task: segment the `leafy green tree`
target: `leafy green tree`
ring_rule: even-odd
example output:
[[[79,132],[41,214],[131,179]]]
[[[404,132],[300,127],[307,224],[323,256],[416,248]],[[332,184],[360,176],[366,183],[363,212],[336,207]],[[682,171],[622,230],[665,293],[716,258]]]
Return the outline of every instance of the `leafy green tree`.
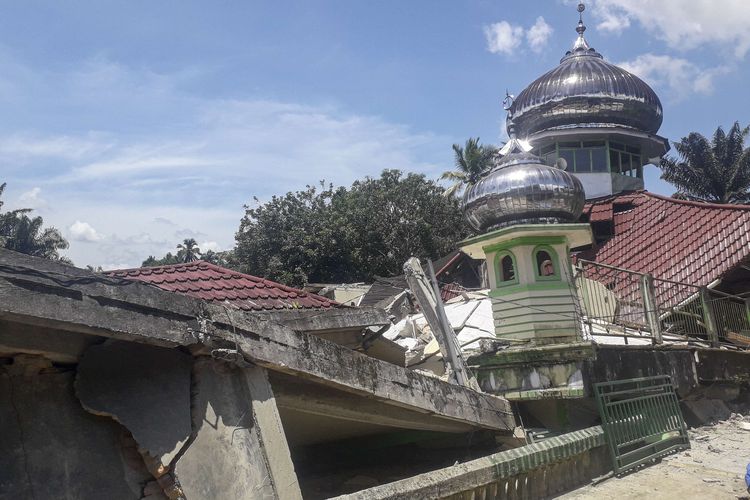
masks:
[[[745,149],[744,141],[750,131],[750,127],[742,128],[736,121],[727,134],[722,127],[718,127],[710,141],[701,134],[694,132],[674,143],[678,158],[666,157],[661,161],[662,178],[676,186],[678,190],[673,196],[677,198],[720,203],[750,203],[750,149]]]
[[[247,206],[237,234],[233,259],[240,270],[297,286],[310,282],[335,282],[370,281],[375,276],[401,275],[403,263],[411,256],[434,259],[454,249],[457,242],[468,235],[456,198],[442,196],[443,188],[419,174],[405,174],[397,170],[384,170],[379,178],[367,178],[356,182],[349,188],[335,188],[322,182],[319,187],[308,186],[306,190],[272,197],[270,201],[252,208]]]
[[[208,250],[202,254],[200,258],[203,261],[223,267],[227,267],[231,266],[231,251],[217,252],[212,250]]]
[[[188,263],[199,259],[201,252],[195,239],[193,238],[183,239],[183,243],[177,245],[178,253],[178,258],[181,258],[182,262]]]
[[[58,230],[52,227],[44,228],[42,216],[30,217],[31,209],[24,208],[6,212],[0,212],[0,245],[5,248],[29,255],[70,263],[69,259],[59,254],[60,250],[68,249],[69,245],[67,241]],[[0,186],[0,197],[7,184],[3,182]],[[0,199],[0,210],[4,204]]]
[[[166,265],[171,265],[180,263],[184,262],[181,256],[172,254],[170,251],[165,256],[159,259],[151,255],[147,259],[142,262],[141,267],[154,267]]]
[[[454,183],[444,191],[445,196],[460,195],[467,186],[476,182],[483,174],[491,169],[493,165],[493,159],[497,152],[497,148],[491,145],[480,145],[478,137],[468,139],[463,147],[458,144],[453,144],[455,170],[445,172],[441,175],[441,179],[448,180]]]

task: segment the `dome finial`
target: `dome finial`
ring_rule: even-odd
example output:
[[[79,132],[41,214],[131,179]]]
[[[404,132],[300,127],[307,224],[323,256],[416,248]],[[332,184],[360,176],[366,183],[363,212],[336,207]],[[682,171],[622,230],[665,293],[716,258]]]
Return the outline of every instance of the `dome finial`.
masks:
[[[579,36],[574,44],[573,49],[575,51],[580,49],[587,50],[590,48],[584,37],[584,32],[586,31],[586,27],[583,21],[582,15],[585,10],[585,6],[582,2],[577,5],[577,10],[579,13],[579,21],[576,30]]]

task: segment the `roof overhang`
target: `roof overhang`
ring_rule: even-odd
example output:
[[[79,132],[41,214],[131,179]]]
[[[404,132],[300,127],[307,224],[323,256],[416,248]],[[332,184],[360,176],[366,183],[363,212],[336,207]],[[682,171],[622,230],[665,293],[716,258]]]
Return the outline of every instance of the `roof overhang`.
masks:
[[[459,243],[461,250],[474,259],[486,259],[484,248],[493,245],[526,236],[545,237],[563,236],[567,238],[571,249],[589,245],[593,240],[591,225],[583,223],[570,223],[568,224],[521,224],[503,228],[470,238]]]

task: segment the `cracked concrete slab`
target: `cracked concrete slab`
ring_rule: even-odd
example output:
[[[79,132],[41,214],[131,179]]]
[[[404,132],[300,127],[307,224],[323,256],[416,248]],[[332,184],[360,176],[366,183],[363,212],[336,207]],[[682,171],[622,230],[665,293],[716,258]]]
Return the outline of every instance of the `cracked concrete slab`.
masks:
[[[191,369],[192,357],[177,350],[122,341],[110,340],[102,344],[89,347],[84,353],[79,364],[76,382],[76,392],[83,407],[94,414],[112,417],[126,427],[133,435],[142,451],[168,465],[182,448],[192,432],[190,404]]]
[[[18,366],[0,366],[0,499],[39,498],[84,499],[140,499],[143,485],[149,476],[142,463],[133,465],[128,459],[122,445],[123,428],[111,420],[95,416],[85,411],[73,393],[73,371],[61,371],[41,365],[32,365],[22,369]],[[29,373],[34,366],[38,367],[37,373]]]

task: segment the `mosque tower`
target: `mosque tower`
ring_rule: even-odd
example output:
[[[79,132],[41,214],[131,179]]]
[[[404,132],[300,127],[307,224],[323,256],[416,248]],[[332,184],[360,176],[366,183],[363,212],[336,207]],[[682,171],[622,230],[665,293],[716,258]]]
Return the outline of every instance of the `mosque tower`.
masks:
[[[643,165],[658,161],[668,149],[667,141],[656,134],[662,121],[662,107],[654,91],[637,77],[605,61],[584,39],[583,4],[579,4],[578,38],[559,66],[536,80],[514,99],[508,94],[504,102],[510,139],[500,152],[492,169],[464,192],[464,216],[479,234],[460,243],[463,251],[473,258],[486,260],[496,337],[507,347],[478,356],[476,374],[483,390],[520,401],[584,397],[583,363],[594,355],[593,344],[582,336],[579,320],[580,300],[574,280],[570,250],[592,244],[591,226],[578,222],[586,199],[643,187]]]
[[[579,21],[576,29],[578,36],[571,50],[566,52],[559,65],[534,81],[519,94],[510,107],[508,119],[514,123],[518,138],[531,144],[533,152],[547,165],[557,165],[576,175],[582,182],[588,199],[609,195],[628,190],[643,189],[643,167],[648,164],[657,164],[669,149],[669,142],[657,133],[664,117],[660,100],[654,91],[638,77],[619,67],[609,63],[595,49],[590,47],[584,36],[586,29],[583,19],[584,6],[581,2],[578,6]]]

